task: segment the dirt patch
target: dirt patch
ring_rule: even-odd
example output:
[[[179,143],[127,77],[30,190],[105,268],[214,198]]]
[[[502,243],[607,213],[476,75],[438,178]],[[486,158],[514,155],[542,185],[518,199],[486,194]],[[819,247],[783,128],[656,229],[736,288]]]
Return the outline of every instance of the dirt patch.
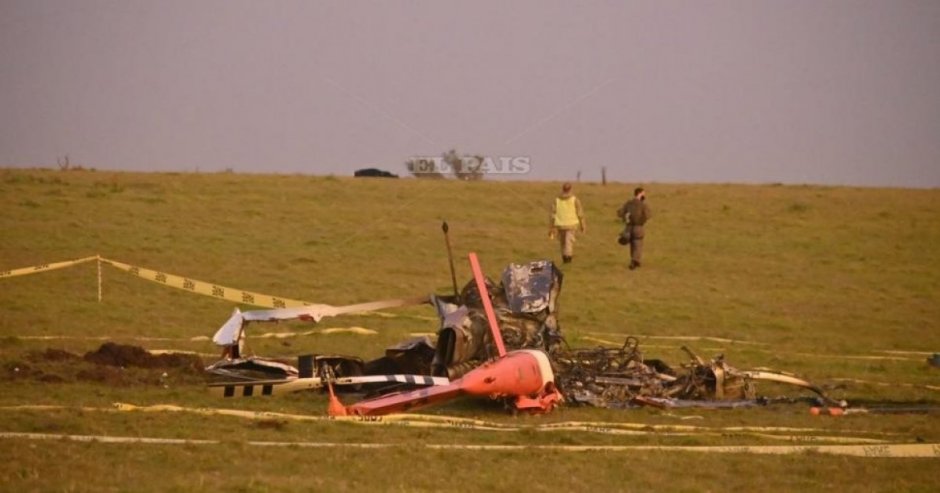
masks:
[[[123,367],[135,367],[153,369],[168,369],[173,368],[196,373],[202,373],[203,365],[200,357],[184,354],[168,354],[154,355],[139,346],[123,345],[109,342],[103,344],[98,350],[84,354],[83,360],[100,365]]]
[[[28,353],[27,358],[28,360],[33,362],[52,361],[63,361],[76,360],[80,357],[72,353],[64,350],[52,348],[49,348],[44,351],[35,351]]]
[[[201,384],[205,382],[203,362],[198,356],[183,354],[168,354],[154,355],[140,347],[108,342],[83,356],[59,349],[51,348],[41,351],[30,351],[20,359],[2,362],[0,380],[28,380],[48,383],[95,382],[112,386]]]

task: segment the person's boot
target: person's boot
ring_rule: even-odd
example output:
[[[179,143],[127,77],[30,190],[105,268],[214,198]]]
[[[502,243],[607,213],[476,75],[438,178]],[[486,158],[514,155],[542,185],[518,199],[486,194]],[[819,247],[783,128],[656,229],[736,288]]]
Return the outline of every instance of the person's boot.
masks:
[[[566,264],[571,262],[573,257],[564,255],[562,257],[563,263],[565,263]]]
[[[630,270],[635,270],[638,266],[639,268],[639,263],[631,260],[629,267]]]

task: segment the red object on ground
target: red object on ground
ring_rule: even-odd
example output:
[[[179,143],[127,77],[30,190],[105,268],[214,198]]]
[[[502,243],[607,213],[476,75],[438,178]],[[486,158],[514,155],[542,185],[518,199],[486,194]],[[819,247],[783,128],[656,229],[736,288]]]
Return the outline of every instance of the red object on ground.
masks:
[[[859,411],[854,409],[851,410],[838,407],[811,407],[809,412],[813,415],[843,416],[843,415],[851,413],[853,411]]]
[[[333,389],[332,383],[328,381],[327,384],[329,394],[328,415],[333,416],[343,416],[347,415],[346,408],[336,396]]]
[[[519,350],[507,353],[504,357],[489,361],[447,385],[429,387],[411,391],[390,394],[367,400],[339,409],[334,409],[331,393],[330,415],[378,415],[403,412],[448,400],[462,394],[481,397],[498,398],[514,397],[517,409],[539,413],[551,411],[562,398],[554,387],[553,374],[548,358],[544,352],[536,350]]]
[[[496,345],[499,357],[506,356],[506,351],[497,322],[496,316],[485,284],[485,280],[475,252],[470,252],[468,256],[473,274],[479,291],[493,339]]]

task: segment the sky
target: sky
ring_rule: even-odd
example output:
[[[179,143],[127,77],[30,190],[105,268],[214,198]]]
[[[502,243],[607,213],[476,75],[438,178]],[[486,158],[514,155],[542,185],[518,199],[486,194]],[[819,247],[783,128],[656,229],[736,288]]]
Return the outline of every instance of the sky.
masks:
[[[53,167],[67,155],[72,165],[108,170],[352,175],[354,169],[374,167],[406,175],[404,163],[413,157],[438,156],[447,150],[528,164],[510,173],[490,175],[489,179],[570,180],[597,181],[604,166],[609,180],[633,183],[774,183],[940,188],[940,1],[935,0],[515,1],[450,1],[44,0],[0,0],[0,167]]]

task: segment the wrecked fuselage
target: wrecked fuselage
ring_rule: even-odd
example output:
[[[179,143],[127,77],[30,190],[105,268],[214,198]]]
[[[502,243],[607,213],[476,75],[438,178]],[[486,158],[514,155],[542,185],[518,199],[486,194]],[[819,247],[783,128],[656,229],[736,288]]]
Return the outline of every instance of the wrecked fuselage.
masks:
[[[457,295],[385,301],[338,307],[323,305],[290,309],[235,313],[212,339],[223,348],[223,360],[209,367],[210,372],[229,380],[258,378],[258,371],[270,366],[269,379],[332,378],[400,374],[416,376],[425,375],[454,382],[498,356],[477,284],[471,279]],[[568,348],[558,322],[558,303],[563,275],[550,260],[508,265],[502,272],[499,284],[485,280],[505,348],[509,350],[539,350],[547,355],[554,377],[554,384],[567,402],[610,408],[645,406],[668,407],[700,403],[713,407],[730,407],[756,402],[756,382],[760,380],[796,385],[816,392],[826,405],[842,405],[808,382],[781,372],[735,369],[720,356],[706,362],[685,348],[690,360],[674,369],[660,360],[644,359],[637,338],[629,337],[621,348]],[[440,320],[436,343],[426,337],[409,339],[387,349],[384,357],[369,361],[349,356],[323,355],[303,355],[298,360],[299,369],[284,368],[282,363],[271,365],[263,358],[244,358],[245,328],[249,323],[297,318],[318,321],[325,316],[429,302],[434,308]],[[398,378],[385,383],[344,388],[375,393],[409,389],[414,378]],[[239,368],[249,368],[253,373],[247,378]]]
[[[541,260],[522,264],[511,264],[503,271],[500,285],[495,285],[487,278],[486,283],[506,349],[541,349],[549,353],[563,342],[556,316],[556,306],[563,276],[551,261]],[[457,378],[496,355],[481,298],[475,283],[471,280],[466,285],[459,296],[432,296],[431,300],[441,320],[435,355],[430,369],[433,375]]]
[[[249,367],[254,371],[267,366],[273,367],[269,378],[284,376],[280,362],[270,366],[260,358],[244,358],[247,327],[253,323],[300,319],[317,322],[325,317],[343,313],[360,312],[410,304],[429,303],[433,305],[441,321],[435,344],[427,337],[407,340],[388,348],[383,358],[362,363],[364,374],[411,373],[457,378],[495,356],[496,352],[476,284],[472,279],[457,296],[438,296],[358,304],[347,307],[333,307],[329,305],[312,305],[308,307],[241,312],[237,309],[213,337],[213,341],[223,348],[223,360],[209,367],[209,372],[230,378],[233,371]],[[562,339],[555,313],[562,275],[551,261],[542,260],[523,264],[512,264],[504,270],[499,285],[486,281],[506,349],[541,349],[548,352],[560,346]],[[351,376],[338,371],[337,376]]]

